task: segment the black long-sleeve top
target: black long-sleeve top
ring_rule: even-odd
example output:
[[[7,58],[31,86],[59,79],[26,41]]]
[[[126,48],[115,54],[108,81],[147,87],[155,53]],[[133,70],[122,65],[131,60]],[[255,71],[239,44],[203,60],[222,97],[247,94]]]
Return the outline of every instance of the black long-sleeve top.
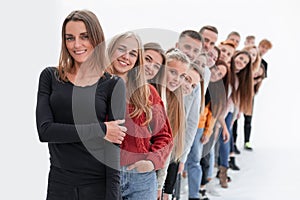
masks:
[[[119,164],[119,147],[106,141],[103,138],[106,132],[106,127],[104,122],[119,119],[125,119],[125,109],[126,105],[125,98],[125,86],[124,81],[120,78],[106,73],[93,85],[85,87],[76,86],[69,82],[65,82],[58,79],[58,72],[56,67],[48,67],[41,72],[39,82],[36,112],[36,122],[40,141],[48,143],[51,167],[49,179],[73,185],[89,184],[99,180],[106,180],[106,187],[111,187],[107,190],[114,190],[114,187],[119,187],[119,175],[116,169]],[[106,199],[114,199],[115,194],[111,194],[107,191]]]

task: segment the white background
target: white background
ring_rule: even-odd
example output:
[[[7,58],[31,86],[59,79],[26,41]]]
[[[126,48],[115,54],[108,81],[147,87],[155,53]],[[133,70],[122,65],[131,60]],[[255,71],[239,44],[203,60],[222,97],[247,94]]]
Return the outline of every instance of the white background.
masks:
[[[192,29],[197,31],[203,26],[208,24],[216,26],[219,31],[219,38],[218,43],[224,39],[230,31],[237,31],[242,35],[241,49],[246,35],[255,35],[257,42],[264,38],[271,40],[274,46],[265,57],[269,64],[268,75],[256,99],[253,123],[253,145],[256,151],[251,154],[245,153],[239,156],[245,170],[240,172],[240,176],[241,184],[226,191],[229,199],[262,199],[271,196],[276,199],[283,198],[296,199],[300,180],[299,170],[300,134],[297,128],[299,124],[299,66],[299,3],[295,0],[267,0],[263,1],[257,0],[246,1],[234,0],[219,1],[181,0],[166,1],[158,0],[145,1],[139,0],[104,0],[100,1],[84,0],[18,1],[12,0],[2,5],[0,14],[1,26],[0,36],[1,68],[0,90],[2,94],[0,107],[1,117],[1,136],[0,153],[1,159],[0,182],[1,186],[0,199],[15,199],[38,200],[45,199],[48,173],[49,169],[49,157],[47,145],[39,142],[35,124],[35,111],[37,87],[39,74],[44,67],[51,65],[57,65],[59,56],[61,27],[64,18],[74,9],[90,9],[97,15],[104,30],[106,38],[110,38],[115,34],[129,30],[148,28],[158,28],[173,31],[178,33],[186,29]],[[234,188],[236,192],[243,188],[240,198],[237,198]],[[242,140],[242,132],[240,127],[240,145]]]

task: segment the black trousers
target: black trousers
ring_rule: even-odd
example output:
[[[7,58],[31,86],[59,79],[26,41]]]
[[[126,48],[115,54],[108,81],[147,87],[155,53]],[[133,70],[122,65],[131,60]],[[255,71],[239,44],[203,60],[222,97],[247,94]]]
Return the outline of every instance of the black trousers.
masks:
[[[50,181],[49,180],[48,187],[47,196],[47,200],[105,200],[105,183],[103,182],[96,183],[87,185],[77,186],[66,185],[58,182]]]
[[[232,128],[232,132],[233,140],[234,144],[236,144],[237,138],[237,132],[238,124],[238,120],[235,120]]]
[[[201,185],[206,185],[208,182],[208,175],[210,164],[210,155],[209,153],[205,155],[204,154],[200,161],[200,163],[202,170],[202,174]]]
[[[165,180],[163,192],[169,194],[173,194],[174,190],[174,188],[176,181],[178,173],[179,162],[171,162],[168,167],[166,180]]]
[[[244,141],[245,143],[250,141],[251,129],[252,115],[244,115]]]
[[[252,115],[245,115],[244,113],[244,143],[248,142],[250,141],[251,131],[252,125],[251,127],[252,119]],[[233,135],[233,141],[235,145],[237,138],[237,136],[238,120],[235,120],[234,124],[233,125],[232,131]],[[231,151],[232,153],[232,149],[231,147]]]

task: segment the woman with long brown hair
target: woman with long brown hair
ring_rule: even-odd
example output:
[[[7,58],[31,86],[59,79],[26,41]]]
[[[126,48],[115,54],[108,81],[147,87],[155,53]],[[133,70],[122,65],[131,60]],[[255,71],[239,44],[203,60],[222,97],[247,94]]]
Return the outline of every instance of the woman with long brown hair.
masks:
[[[118,199],[120,194],[119,150],[118,145],[122,142],[125,135],[126,128],[119,124],[124,123],[125,107],[125,83],[118,77],[114,77],[105,71],[106,64],[105,59],[105,43],[103,31],[95,14],[87,10],[77,10],[72,12],[65,18],[62,28],[62,41],[60,57],[58,67],[48,67],[41,72],[39,83],[36,116],[37,128],[40,140],[48,143],[50,155],[50,168],[48,184],[47,200],[68,199]]]

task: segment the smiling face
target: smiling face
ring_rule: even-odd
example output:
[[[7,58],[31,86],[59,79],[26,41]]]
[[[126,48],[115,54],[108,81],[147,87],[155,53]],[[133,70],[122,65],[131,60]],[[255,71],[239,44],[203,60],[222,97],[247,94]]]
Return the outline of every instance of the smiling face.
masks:
[[[214,47],[212,50],[207,53],[207,65],[209,68],[215,65],[216,62],[218,57],[218,52]]]
[[[236,56],[234,60],[235,66],[235,71],[236,73],[245,68],[246,66],[250,61],[249,57],[246,54],[242,53],[243,54],[239,54],[237,57]]]
[[[200,76],[198,72],[192,68],[190,68],[187,72],[184,78],[184,80],[182,84],[182,88],[183,92],[184,95],[188,95],[192,93],[193,90],[200,81]]]
[[[184,76],[186,72],[188,69],[188,64],[184,63],[183,63],[180,61],[174,59],[169,61],[168,60],[167,67],[167,87],[170,91],[174,91],[181,86],[182,82],[183,82]]]
[[[237,35],[233,34],[231,35],[226,39],[232,41],[236,49],[239,45],[240,41],[240,37]]]
[[[198,56],[201,51],[202,47],[202,42],[199,40],[194,39],[188,36],[185,36],[180,38],[178,43],[176,44],[176,48],[177,48],[187,55],[190,59],[192,61]]]
[[[217,65],[214,65],[214,66],[209,69],[211,69],[211,73],[210,82],[215,82],[220,80],[226,75],[227,71],[227,67],[225,65],[221,64]]]
[[[162,66],[163,58],[160,53],[156,52],[158,51],[150,50],[146,50],[144,54],[145,71],[146,79],[149,80],[155,77],[156,73],[157,74],[161,67]]]
[[[258,49],[259,48],[260,55],[263,56],[269,51],[269,46],[262,44],[263,45],[259,45]]]
[[[253,64],[256,60],[258,53],[256,48],[252,48],[248,51],[251,57],[251,63]]]
[[[121,77],[125,77],[123,76],[127,75],[128,71],[133,68],[138,58],[138,43],[136,39],[130,37],[122,39],[118,42],[115,50],[111,57],[112,64],[112,68],[113,68],[115,74],[120,76]]]
[[[203,37],[204,43],[204,49],[203,47],[204,52],[208,52],[212,50],[217,40],[218,34],[210,30],[206,29],[202,32],[201,36]]]
[[[220,56],[220,60],[222,60],[227,63],[229,63],[231,59],[231,58],[233,55],[235,50],[232,46],[228,45],[224,45],[220,44],[219,47],[219,48],[221,52]]]
[[[82,63],[86,61],[88,57],[92,54],[94,48],[89,39],[85,24],[81,21],[70,21],[66,24],[65,31],[65,41],[66,47],[69,53],[74,60],[75,68],[79,67]]]

